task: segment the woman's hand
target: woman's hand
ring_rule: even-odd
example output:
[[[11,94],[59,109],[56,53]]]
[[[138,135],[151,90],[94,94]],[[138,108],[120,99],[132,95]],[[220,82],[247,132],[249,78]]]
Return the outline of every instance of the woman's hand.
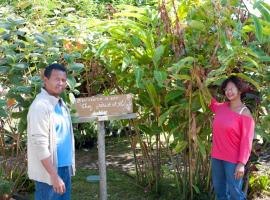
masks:
[[[245,169],[245,165],[241,163],[238,163],[235,169],[235,174],[234,172],[235,178],[236,179],[238,179],[243,178]]]

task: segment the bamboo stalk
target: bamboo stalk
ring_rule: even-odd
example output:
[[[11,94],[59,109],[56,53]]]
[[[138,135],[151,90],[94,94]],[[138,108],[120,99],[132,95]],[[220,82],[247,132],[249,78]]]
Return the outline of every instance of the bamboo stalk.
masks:
[[[189,184],[190,196],[191,194],[190,198],[193,199],[193,176],[192,171],[193,173],[192,162],[192,155],[191,132],[192,115],[191,111],[192,95],[192,83],[190,83],[188,88],[190,92],[189,94],[189,98],[188,113],[189,118],[188,129],[188,144],[189,148],[188,155],[189,171]]]

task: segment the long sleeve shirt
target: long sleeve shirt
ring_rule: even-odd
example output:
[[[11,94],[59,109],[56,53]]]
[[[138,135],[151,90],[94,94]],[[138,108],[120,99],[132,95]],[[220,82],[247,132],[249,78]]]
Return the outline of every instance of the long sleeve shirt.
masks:
[[[254,130],[255,124],[253,118],[245,115],[240,114],[230,109],[228,102],[219,103],[213,98],[209,107],[211,111],[215,113],[213,124],[213,142],[212,146],[211,155],[214,158],[234,163],[241,163],[246,164],[249,158],[252,146],[252,143],[254,135]]]
[[[27,117],[27,145],[28,167],[28,175],[30,179],[37,181],[46,183],[52,185],[50,176],[42,164],[41,160],[50,157],[53,164],[56,168],[58,167],[57,160],[57,147],[55,121],[54,113],[54,109],[56,105],[59,101],[59,99],[55,97],[48,94],[46,90],[41,89],[41,93],[38,94],[35,99],[30,106],[29,111]],[[70,131],[72,140],[72,148],[69,150],[72,151],[72,176],[75,172],[75,154],[74,137],[72,127],[70,127]],[[71,120],[69,116],[70,124]],[[64,103],[63,106],[66,107]]]

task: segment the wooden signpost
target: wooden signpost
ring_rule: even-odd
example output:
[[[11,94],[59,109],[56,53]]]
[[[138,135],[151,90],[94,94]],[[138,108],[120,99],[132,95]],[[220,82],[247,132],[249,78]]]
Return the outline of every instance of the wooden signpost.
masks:
[[[132,101],[132,97],[131,93],[126,95],[122,95],[104,96],[100,96],[102,95],[91,97],[82,98],[78,98],[77,97],[75,106],[79,117],[99,116],[120,115],[125,114],[132,113],[133,109]]]
[[[77,117],[75,122],[79,123],[83,123],[93,121],[97,121],[98,125],[98,158],[99,162],[100,188],[100,200],[107,200],[107,189],[106,170],[105,147],[105,132],[104,121],[111,120],[116,120],[129,119],[136,118],[136,114],[133,111],[132,97],[131,93],[126,95],[122,95],[104,96],[100,95],[92,97],[80,98],[76,99],[75,107],[77,112],[76,115]]]

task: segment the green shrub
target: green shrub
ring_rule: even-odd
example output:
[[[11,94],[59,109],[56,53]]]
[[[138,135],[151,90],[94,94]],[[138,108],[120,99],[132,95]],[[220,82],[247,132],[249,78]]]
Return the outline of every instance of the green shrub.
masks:
[[[270,195],[270,179],[269,175],[259,175],[253,174],[250,178],[249,180],[250,188],[249,187],[250,192],[250,196],[261,195],[266,192],[268,192]]]

